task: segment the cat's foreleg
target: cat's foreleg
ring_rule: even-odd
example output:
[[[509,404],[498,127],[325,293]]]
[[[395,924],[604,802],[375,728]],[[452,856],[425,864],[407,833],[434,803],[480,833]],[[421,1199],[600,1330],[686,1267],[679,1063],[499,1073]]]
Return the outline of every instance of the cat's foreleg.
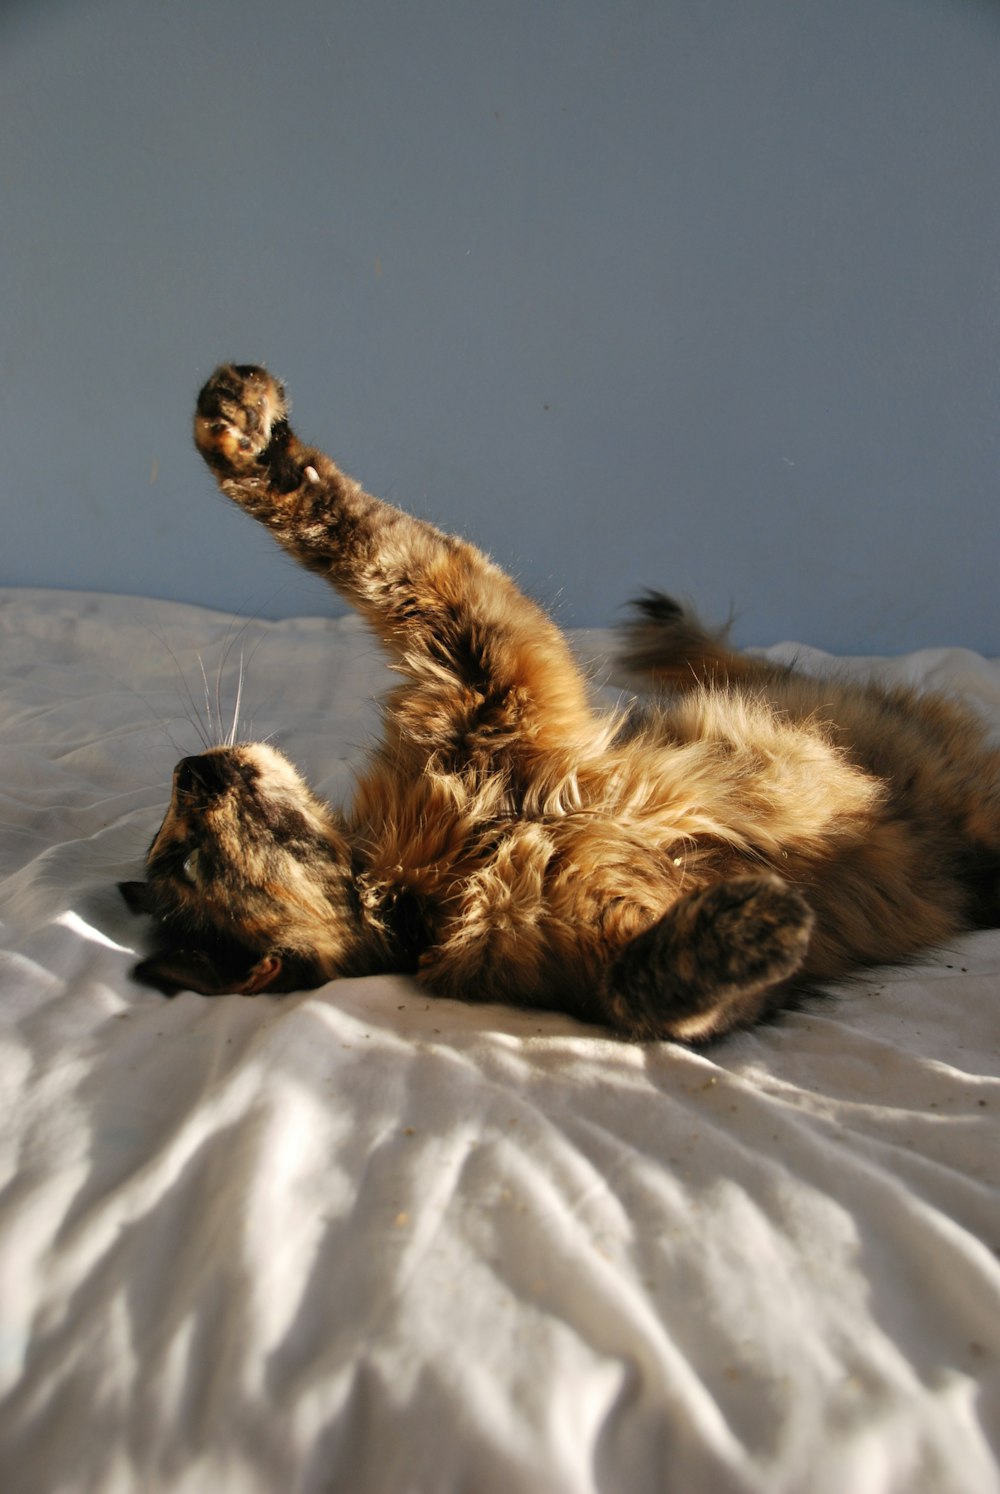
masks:
[[[288,423],[288,406],[283,386],[264,369],[250,365],[224,365],[217,369],[198,395],[194,423],[195,443],[224,493],[264,526],[297,561],[321,575],[360,606],[387,610],[403,606],[399,598],[379,597],[379,592],[392,589],[392,578],[407,569],[404,554],[422,548],[422,567],[444,556],[448,543],[446,537],[364,492],[325,453],[300,441]]]
[[[793,888],[774,875],[747,875],[728,879],[680,899],[659,921],[631,940],[615,958],[607,977],[605,1002],[611,1024],[633,1037],[644,1039],[669,1038],[684,1042],[707,1042],[737,1027],[748,1026],[781,1005],[805,957],[814,923],[813,911]]]
[[[403,669],[430,690],[457,699],[456,687],[465,692],[462,732],[490,720],[494,734],[515,731],[528,741],[533,731],[556,728],[571,734],[590,718],[586,690],[564,638],[549,618],[476,548],[368,494],[320,450],[303,444],[290,428],[284,389],[264,368],[227,364],[217,370],[198,396],[194,426],[195,442],[225,494],[260,522],[295,559],[330,582],[364,614]]]

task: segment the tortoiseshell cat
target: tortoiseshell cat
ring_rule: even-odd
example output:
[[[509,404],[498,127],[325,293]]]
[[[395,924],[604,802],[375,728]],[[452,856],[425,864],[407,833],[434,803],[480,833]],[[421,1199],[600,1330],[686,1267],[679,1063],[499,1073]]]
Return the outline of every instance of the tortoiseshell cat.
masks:
[[[634,1038],[703,1042],[774,1012],[804,987],[866,963],[895,961],[968,928],[1000,922],[1000,755],[971,714],[945,699],[809,677],[735,653],[664,597],[643,603],[627,639],[625,661],[657,694],[644,712],[599,714],[563,635],[480,551],[372,497],[289,429],[284,389],[264,369],[221,366],[198,397],[194,439],[222,489],[304,565],[324,576],[365,615],[404,679],[385,704],[385,731],[346,815],[317,800],[290,763],[271,746],[250,743],[214,748],[177,765],[170,807],[147,855],[147,882],[122,885],[130,904],[159,918],[163,947],[136,975],[164,991],[253,992],[308,988],[340,975],[409,970],[437,994],[563,1009]]]

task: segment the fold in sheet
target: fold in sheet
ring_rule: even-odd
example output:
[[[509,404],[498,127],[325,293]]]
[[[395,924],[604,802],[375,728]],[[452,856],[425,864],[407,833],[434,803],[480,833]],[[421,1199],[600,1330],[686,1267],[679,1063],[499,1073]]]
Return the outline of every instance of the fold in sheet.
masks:
[[[20,1494],[56,1491],[472,1491],[481,1494],[690,1490],[875,1494],[1000,1489],[1000,933],[973,934],[905,969],[874,970],[827,1000],[705,1052],[624,1043],[558,1015],[434,999],[403,976],[344,981],[287,998],[161,998],[128,978],[144,933],[113,888],[135,874],[164,807],[172,762],[231,724],[242,657],[242,735],[272,735],[325,795],[341,797],[376,719],[370,700],[387,675],[355,620],[242,621],[146,598],[0,591],[0,823],[0,1087],[0,1482]],[[1000,723],[1000,665],[946,649],[851,668],[960,692]],[[581,652],[600,659],[608,637],[580,635]],[[837,662],[801,649],[817,670]]]

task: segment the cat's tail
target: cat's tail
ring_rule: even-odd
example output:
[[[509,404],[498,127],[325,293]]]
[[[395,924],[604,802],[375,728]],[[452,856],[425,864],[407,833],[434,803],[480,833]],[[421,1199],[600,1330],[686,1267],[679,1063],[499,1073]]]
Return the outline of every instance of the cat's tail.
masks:
[[[788,672],[787,667],[739,653],[728,645],[729,624],[716,630],[706,627],[692,609],[661,593],[652,590],[631,603],[633,615],[623,627],[617,661],[626,674],[640,683],[671,689],[688,689],[704,685],[757,688]]]

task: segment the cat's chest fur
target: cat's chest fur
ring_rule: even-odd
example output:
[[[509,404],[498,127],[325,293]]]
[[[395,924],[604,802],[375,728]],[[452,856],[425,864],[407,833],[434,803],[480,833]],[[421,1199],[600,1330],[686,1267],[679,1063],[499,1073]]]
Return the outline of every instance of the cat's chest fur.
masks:
[[[609,945],[618,946],[651,920],[681,882],[700,883],[705,853],[669,854],[679,829],[664,805],[647,804],[644,819],[659,819],[658,834],[621,812],[621,786],[609,764],[591,764],[586,771],[525,775],[523,762],[487,772],[426,770],[407,781],[377,768],[360,784],[350,834],[357,856],[355,881],[368,926],[389,942],[393,968],[417,969],[438,991],[460,993],[473,979],[482,999],[509,997],[512,974],[525,992],[579,990],[593,982]],[[634,895],[625,903],[605,895],[627,871]]]

